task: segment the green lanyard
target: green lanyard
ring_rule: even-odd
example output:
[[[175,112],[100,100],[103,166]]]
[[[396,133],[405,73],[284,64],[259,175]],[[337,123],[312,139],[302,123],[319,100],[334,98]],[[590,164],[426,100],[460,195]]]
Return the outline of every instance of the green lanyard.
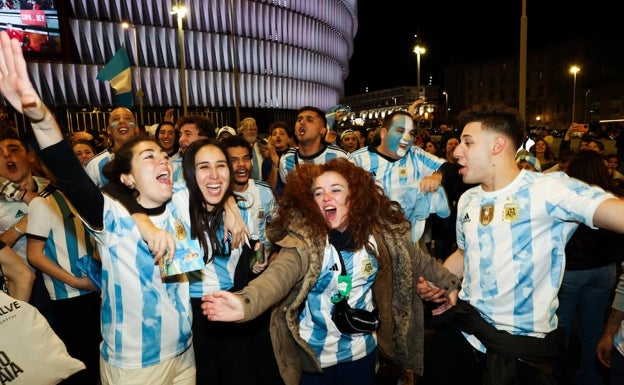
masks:
[[[340,260],[341,266],[341,274],[338,278],[338,293],[333,295],[331,298],[331,302],[335,304],[339,302],[348,298],[352,289],[352,281],[351,277],[347,273],[345,267],[344,261],[340,252],[337,248],[334,247],[338,254]]]

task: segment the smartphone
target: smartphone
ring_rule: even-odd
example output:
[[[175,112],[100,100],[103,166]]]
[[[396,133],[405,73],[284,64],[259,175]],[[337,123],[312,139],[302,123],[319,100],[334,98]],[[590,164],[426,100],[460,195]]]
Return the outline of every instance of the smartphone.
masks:
[[[574,131],[573,133],[572,131],[572,136],[577,137],[581,137],[589,131],[589,125],[587,124],[575,124]]]

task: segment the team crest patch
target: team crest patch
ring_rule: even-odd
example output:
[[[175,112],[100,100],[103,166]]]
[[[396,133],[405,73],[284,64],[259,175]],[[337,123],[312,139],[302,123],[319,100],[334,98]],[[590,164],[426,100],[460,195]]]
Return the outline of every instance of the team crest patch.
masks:
[[[494,205],[484,205],[486,206],[481,206],[480,217],[480,221],[481,225],[486,226],[492,221],[494,212]]]
[[[183,240],[187,237],[185,229],[181,221],[182,220],[177,219],[175,222],[175,234],[177,239],[179,240]]]
[[[399,170],[399,177],[404,178],[407,176],[407,169],[404,167],[400,167]]]
[[[371,258],[367,258],[362,261],[362,274],[365,276],[370,276],[374,271],[374,266],[373,259]]]
[[[508,223],[513,222],[515,222],[519,217],[519,204],[517,203],[506,203],[504,206],[503,220]]]

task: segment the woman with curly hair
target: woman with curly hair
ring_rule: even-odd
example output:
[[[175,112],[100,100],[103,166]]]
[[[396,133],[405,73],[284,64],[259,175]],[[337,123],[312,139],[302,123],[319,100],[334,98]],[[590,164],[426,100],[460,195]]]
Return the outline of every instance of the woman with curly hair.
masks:
[[[338,158],[321,165],[301,164],[289,174],[278,212],[267,231],[268,237],[282,249],[266,271],[238,293],[220,291],[203,297],[203,313],[212,321],[249,321],[272,306],[271,334],[276,358],[285,384],[340,384],[347,383],[374,384],[377,352],[406,370],[422,373],[423,337],[423,306],[416,292],[418,276],[423,276],[448,292],[455,302],[459,280],[411,242],[410,227],[399,204],[390,200],[368,172],[345,159]],[[335,313],[342,298],[352,307],[369,315],[379,313],[381,322],[376,330],[358,331],[346,330]]]

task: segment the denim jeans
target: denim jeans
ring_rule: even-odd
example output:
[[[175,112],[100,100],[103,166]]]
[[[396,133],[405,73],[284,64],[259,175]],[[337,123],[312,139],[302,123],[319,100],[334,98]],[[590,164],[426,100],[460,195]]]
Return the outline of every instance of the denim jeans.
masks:
[[[559,306],[557,313],[559,324],[566,332],[568,342],[574,323],[575,315],[578,315],[579,324],[578,331],[580,346],[579,368],[576,374],[577,385],[598,385],[604,383],[604,379],[599,370],[600,366],[596,357],[596,347],[601,337],[607,312],[608,301],[614,289],[616,280],[616,268],[615,263],[606,266],[584,270],[565,270],[563,282],[558,294]]]

